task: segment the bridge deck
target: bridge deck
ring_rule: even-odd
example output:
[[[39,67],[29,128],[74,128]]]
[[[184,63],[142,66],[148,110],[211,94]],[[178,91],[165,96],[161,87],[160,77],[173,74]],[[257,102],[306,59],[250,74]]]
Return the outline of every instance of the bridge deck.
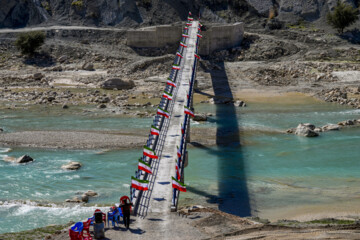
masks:
[[[151,213],[170,213],[172,198],[171,176],[175,176],[175,163],[177,155],[177,147],[180,143],[181,139],[181,124],[184,120],[185,115],[184,112],[184,105],[186,105],[187,99],[187,92],[189,88],[189,80],[191,79],[192,69],[194,62],[194,56],[196,48],[198,21],[193,21],[192,26],[189,27],[189,39],[187,45],[186,51],[183,55],[183,60],[181,64],[181,69],[179,72],[180,81],[177,87],[178,88],[177,93],[173,100],[174,101],[174,107],[171,116],[167,134],[165,138],[166,145],[165,143],[162,153],[159,157],[159,164],[157,173],[149,201],[148,212]]]

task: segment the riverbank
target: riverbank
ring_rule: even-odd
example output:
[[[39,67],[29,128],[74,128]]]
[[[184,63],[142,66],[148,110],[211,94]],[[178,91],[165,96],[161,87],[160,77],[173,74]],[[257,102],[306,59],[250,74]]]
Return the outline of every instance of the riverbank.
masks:
[[[195,207],[182,208],[178,213],[174,213],[166,223],[161,223],[161,216],[152,213],[147,219],[141,219],[133,216],[129,231],[125,229],[121,223],[119,227],[105,227],[105,235],[107,239],[118,239],[123,238],[130,239],[147,238],[168,239],[166,236],[176,239],[250,239],[258,238],[265,239],[320,239],[358,239],[360,226],[359,220],[349,219],[321,219],[309,221],[291,221],[285,220],[271,223],[264,219],[248,218],[242,218],[209,208]],[[68,228],[71,223],[63,225],[46,227],[18,233],[1,234],[0,238],[5,240],[25,238],[30,240],[42,238],[56,240],[68,240]],[[159,226],[164,227],[164,225],[171,227],[171,231],[165,232]]]
[[[330,216],[355,222],[359,218],[358,201],[359,183],[357,158],[359,154],[359,129],[345,128],[338,132],[324,133],[318,140],[283,134],[285,130],[302,122],[310,122],[320,126],[349,119],[359,119],[359,100],[358,78],[359,68],[358,49],[340,38],[323,34],[308,42],[298,40],[310,33],[287,31],[269,34],[259,33],[247,33],[241,48],[221,51],[202,59],[198,70],[195,100],[195,112],[209,113],[207,122],[191,122],[191,142],[188,149],[190,159],[185,178],[189,191],[181,196],[180,202],[183,206],[197,204],[222,210],[215,213],[210,210],[179,219],[175,214],[173,219],[163,221],[157,216],[143,220],[157,222],[145,229],[141,225],[140,220],[135,222],[133,231],[109,231],[109,236],[118,239],[119,232],[130,239],[139,237],[164,238],[176,224],[175,236],[194,238],[237,238],[239,233],[258,238],[270,235],[280,239],[293,234],[294,238],[321,237],[338,234],[340,239],[353,234],[357,226],[326,228],[313,228],[293,229],[284,221],[277,224],[252,226],[252,222],[225,213],[240,214],[244,207],[248,215],[270,219],[274,224],[278,219],[312,220]],[[94,204],[102,205],[118,201],[119,195],[128,194],[130,176],[133,175],[144,144],[170,69],[174,55],[142,56],[124,44],[124,40],[105,48],[101,42],[93,41],[81,43],[66,38],[48,39],[37,58],[26,58],[17,54],[9,38],[1,42],[0,57],[0,104],[1,120],[0,146],[12,147],[12,152],[3,152],[1,157],[17,157],[28,153],[36,159],[33,163],[22,165],[0,162],[4,177],[0,180],[2,200],[29,200],[61,203],[90,189],[99,192],[99,197],[90,199],[90,208],[85,205],[73,205],[66,207],[45,208],[23,204],[0,206],[0,211],[6,222],[0,222],[2,232],[21,221],[22,230],[59,222],[77,221],[92,214]],[[131,89],[102,89],[105,81],[114,78],[126,82]],[[84,165],[79,171],[65,171],[60,167],[70,161],[80,161]],[[235,101],[245,101],[247,107],[236,107]],[[66,231],[53,238],[68,239]],[[38,220],[46,214],[48,222]],[[235,221],[239,226],[229,227]],[[29,226],[29,216],[33,217]]]

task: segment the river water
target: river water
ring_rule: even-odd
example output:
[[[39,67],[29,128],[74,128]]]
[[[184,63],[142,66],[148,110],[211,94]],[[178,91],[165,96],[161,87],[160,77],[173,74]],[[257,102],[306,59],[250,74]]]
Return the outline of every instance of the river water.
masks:
[[[188,186],[188,192],[181,194],[180,205],[197,204],[217,206],[221,210],[243,216],[250,215],[273,219],[275,215],[287,217],[302,205],[314,209],[346,202],[359,205],[360,187],[360,128],[351,128],[321,134],[319,138],[307,138],[284,134],[280,132],[301,122],[310,122],[318,126],[348,119],[360,119],[360,111],[342,106],[318,102],[311,98],[303,98],[288,105],[282,101],[251,102],[247,108],[235,108],[230,106],[202,104],[195,106],[197,112],[210,112],[214,114],[206,123],[192,122],[192,127],[217,128],[216,138],[223,141],[228,130],[239,130],[239,134],[228,144],[209,147],[196,145],[189,148],[189,165],[185,171],[185,182]],[[54,224],[66,223],[70,220],[79,221],[92,215],[96,205],[101,207],[118,202],[120,195],[128,195],[130,179],[136,169],[137,160],[141,155],[141,149],[119,150],[105,151],[101,149],[87,150],[65,150],[57,149],[11,148],[0,147],[0,233],[24,230]],[[130,118],[120,117],[113,114],[102,114],[97,110],[84,107],[75,107],[68,109],[38,107],[30,110],[0,110],[1,124],[5,131],[40,130],[124,130],[132,132],[148,131],[152,121],[151,118]],[[63,201],[88,190],[93,190],[99,193],[100,197],[92,198],[88,206],[65,205]],[[23,165],[12,164],[1,160],[7,157],[18,157],[26,153],[34,158],[35,162]],[[80,161],[84,166],[78,171],[63,171],[60,166],[70,161]]]

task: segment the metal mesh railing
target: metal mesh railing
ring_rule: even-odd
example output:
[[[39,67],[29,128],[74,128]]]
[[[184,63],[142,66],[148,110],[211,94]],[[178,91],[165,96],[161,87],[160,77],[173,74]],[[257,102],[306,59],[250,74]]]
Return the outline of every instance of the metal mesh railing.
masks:
[[[170,119],[160,115],[156,115],[153,121],[153,125],[158,128],[160,132],[158,136],[150,133],[147,141],[146,146],[150,148],[155,152],[158,157],[158,159],[154,159],[144,156],[143,155],[142,160],[150,164],[152,168],[153,174],[148,174],[140,170],[135,172],[135,177],[142,180],[149,180],[149,190],[144,192],[145,191],[139,191],[130,187],[130,192],[131,200],[134,205],[134,213],[140,216],[146,216],[155,180],[158,170],[159,164],[159,160],[161,158],[167,132],[169,127]],[[176,83],[177,87],[166,84],[165,91],[173,95],[173,99],[176,97],[180,83],[181,79],[181,71],[173,69],[170,74],[169,79]],[[168,111],[171,118],[174,105],[174,101],[170,101],[166,98],[162,97],[158,107]],[[176,56],[174,60],[174,64],[178,64],[181,68],[184,66],[184,62],[180,56]],[[185,51],[185,48],[180,45],[178,50],[182,55]],[[182,42],[186,43],[187,38],[182,37]],[[185,30],[184,33],[187,34],[189,30]]]

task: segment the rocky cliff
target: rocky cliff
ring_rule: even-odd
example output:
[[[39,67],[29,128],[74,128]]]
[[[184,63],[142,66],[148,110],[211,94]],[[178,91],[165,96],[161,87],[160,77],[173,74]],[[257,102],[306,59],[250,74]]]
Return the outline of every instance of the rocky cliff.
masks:
[[[243,20],[248,22],[261,20],[270,16],[286,22],[295,22],[300,20],[311,21],[315,21],[322,20],[328,11],[333,8],[337,0],[220,0],[106,0],[0,0],[0,28],[15,28],[43,24],[47,25],[56,24],[64,25],[127,26],[149,25],[164,24],[178,21],[186,19],[189,10],[195,14],[202,13],[203,19],[213,22],[233,22]],[[357,7],[359,0],[345,0],[350,4]]]

